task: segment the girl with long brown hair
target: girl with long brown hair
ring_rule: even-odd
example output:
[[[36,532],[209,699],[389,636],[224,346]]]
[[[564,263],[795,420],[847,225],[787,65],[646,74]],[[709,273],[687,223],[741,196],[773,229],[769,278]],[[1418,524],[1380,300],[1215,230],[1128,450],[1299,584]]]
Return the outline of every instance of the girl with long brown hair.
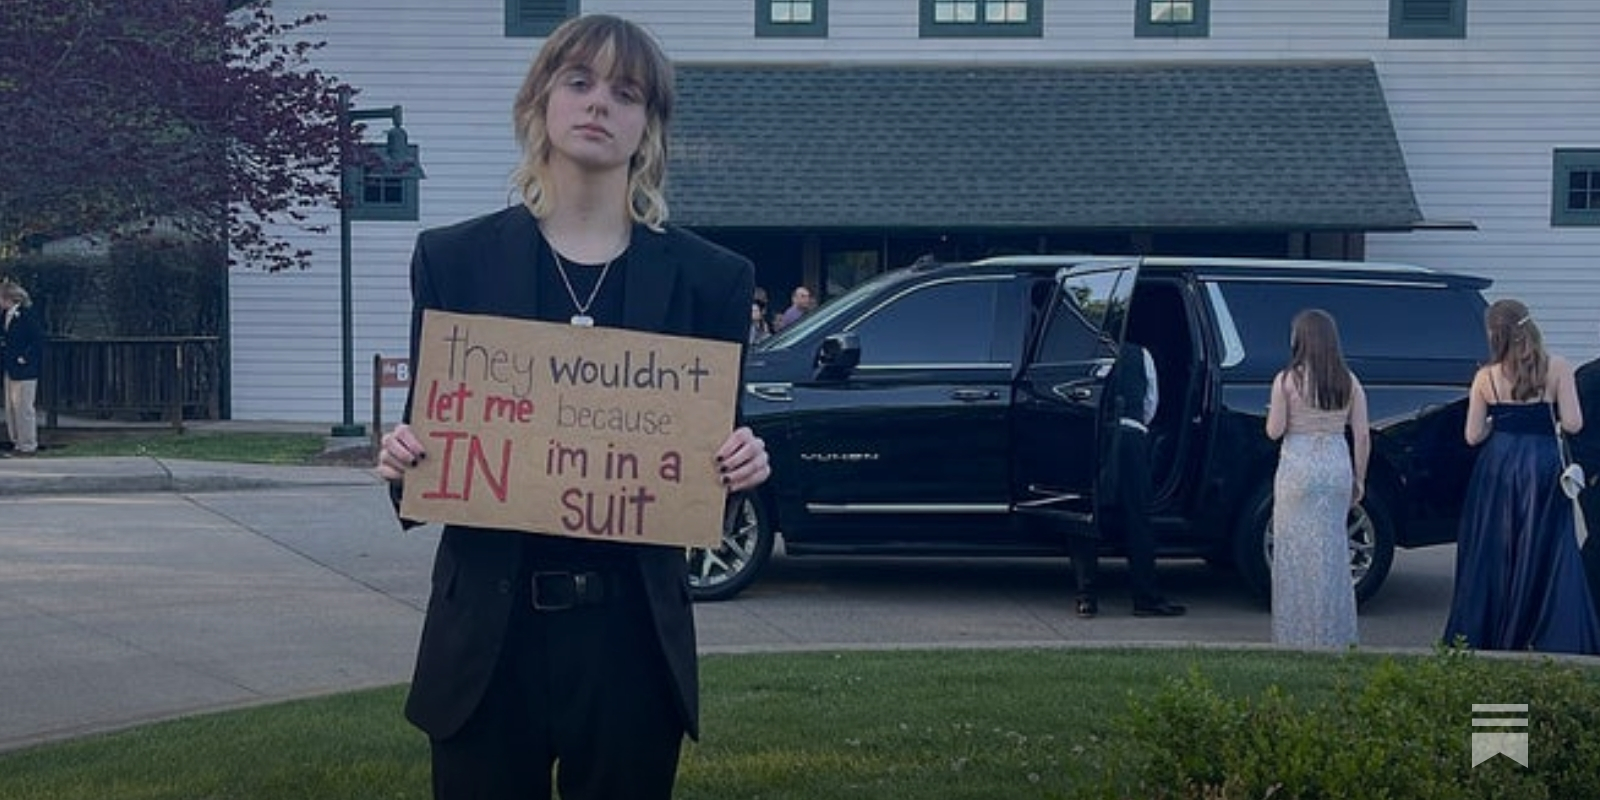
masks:
[[[1283,440],[1274,486],[1272,580],[1273,633],[1276,644],[1303,647],[1344,647],[1358,641],[1355,596],[1351,578],[1346,521],[1351,506],[1362,500],[1370,448],[1366,395],[1360,382],[1346,365],[1334,319],[1321,309],[1301,310],[1292,321],[1290,361],[1274,378],[1266,427],[1269,438]],[[1348,427],[1353,447],[1346,445],[1345,432]]]
[[[1469,484],[1459,532],[1454,594],[1444,636],[1447,645],[1459,640],[1474,648],[1600,654],[1600,627],[1580,560],[1572,504],[1559,491],[1560,457],[1556,429],[1576,434],[1585,424],[1576,391],[1573,368],[1565,358],[1546,353],[1540,329],[1524,304],[1511,298],[1494,302],[1484,314],[1490,361],[1477,371],[1469,393],[1465,425],[1466,442],[1481,447]]]

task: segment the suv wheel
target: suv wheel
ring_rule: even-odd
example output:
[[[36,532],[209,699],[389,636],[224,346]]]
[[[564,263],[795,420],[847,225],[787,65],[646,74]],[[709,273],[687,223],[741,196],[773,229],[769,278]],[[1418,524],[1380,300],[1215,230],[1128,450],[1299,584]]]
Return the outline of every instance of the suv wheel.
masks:
[[[1375,595],[1388,575],[1394,558],[1395,532],[1384,504],[1370,493],[1351,510],[1346,522],[1351,573],[1357,602],[1361,603]],[[1242,519],[1234,538],[1234,558],[1246,586],[1259,598],[1270,602],[1271,591],[1272,525],[1272,488],[1270,483],[1257,492],[1255,499],[1245,507],[1250,511]]]
[[[697,601],[714,601],[731,599],[745,589],[754,579],[770,558],[774,546],[775,532],[759,499],[754,494],[742,493],[732,502],[730,516],[724,526],[720,545],[714,549],[693,548],[688,551],[690,596]]]

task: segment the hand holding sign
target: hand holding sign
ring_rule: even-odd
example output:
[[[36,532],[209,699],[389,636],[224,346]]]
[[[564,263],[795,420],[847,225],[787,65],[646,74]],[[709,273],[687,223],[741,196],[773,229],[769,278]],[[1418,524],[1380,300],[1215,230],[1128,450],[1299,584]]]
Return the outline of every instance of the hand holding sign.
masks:
[[[738,390],[739,345],[605,328],[580,329],[565,325],[431,311],[425,312],[417,362],[409,436],[431,455],[407,470],[401,513],[406,518],[615,541],[681,546],[714,546],[718,540],[726,488],[717,469],[718,458],[760,442],[729,437]],[[741,452],[741,474],[751,468]],[[764,452],[758,470],[765,477]]]

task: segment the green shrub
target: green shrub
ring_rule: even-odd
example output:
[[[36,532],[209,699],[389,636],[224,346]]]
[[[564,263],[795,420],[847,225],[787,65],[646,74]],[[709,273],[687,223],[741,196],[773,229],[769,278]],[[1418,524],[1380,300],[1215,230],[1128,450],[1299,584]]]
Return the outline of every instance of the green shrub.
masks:
[[[1226,697],[1196,670],[1172,680],[1149,700],[1134,700],[1120,727],[1133,758],[1139,796],[1157,798],[1282,798],[1401,798],[1422,800],[1600,798],[1600,681],[1592,671],[1548,659],[1532,662],[1479,656],[1457,649],[1440,649],[1432,659],[1347,659],[1333,700],[1313,703],[1295,700],[1273,687],[1254,697]],[[1529,766],[1525,768],[1503,756],[1472,767],[1473,703],[1528,703]]]
[[[14,278],[27,289],[50,335],[82,338],[220,335],[225,311],[226,253],[220,246],[153,234],[113,240],[108,255],[53,255],[26,253],[0,263],[0,275]]]
[[[105,293],[103,282],[105,270],[101,263],[87,256],[26,254],[0,263],[0,276],[15,280],[26,290],[48,333],[55,335],[76,335],[85,321],[91,329],[96,328],[100,299]]]

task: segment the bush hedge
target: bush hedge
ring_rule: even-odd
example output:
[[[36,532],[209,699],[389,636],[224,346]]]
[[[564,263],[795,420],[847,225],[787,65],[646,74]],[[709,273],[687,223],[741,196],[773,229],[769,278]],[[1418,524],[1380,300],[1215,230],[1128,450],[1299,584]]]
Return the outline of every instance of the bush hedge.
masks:
[[[1347,670],[1331,701],[1300,702],[1273,688],[1256,697],[1227,697],[1196,671],[1173,679],[1149,700],[1134,700],[1121,728],[1132,760],[1119,771],[1125,785],[1109,790],[1111,796],[1224,799],[1413,798],[1420,800],[1512,800],[1600,798],[1600,679],[1595,670],[1551,659],[1509,661],[1442,647],[1432,658],[1395,660],[1348,657]],[[1477,732],[1527,732],[1529,765],[1525,767],[1502,755],[1472,766],[1473,705],[1481,703],[1527,703],[1527,728],[1477,728]]]
[[[198,336],[222,334],[225,308],[226,254],[220,247],[158,235],[114,240],[107,256],[24,254],[0,264],[0,274],[13,278],[27,288],[51,335],[79,337]]]

